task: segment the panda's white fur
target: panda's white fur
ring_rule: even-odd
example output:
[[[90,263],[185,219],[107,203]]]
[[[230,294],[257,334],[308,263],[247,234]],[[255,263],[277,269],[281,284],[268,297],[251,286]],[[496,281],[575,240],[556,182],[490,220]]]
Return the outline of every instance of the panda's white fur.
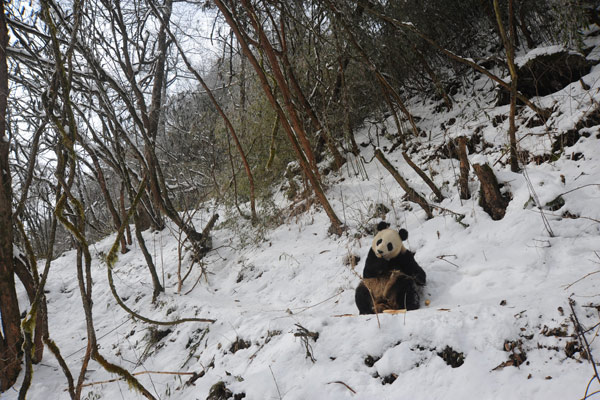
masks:
[[[372,249],[376,257],[388,260],[396,257],[400,254],[404,254],[407,250],[404,246],[403,242],[398,231],[391,229],[381,229],[375,236],[372,243]]]

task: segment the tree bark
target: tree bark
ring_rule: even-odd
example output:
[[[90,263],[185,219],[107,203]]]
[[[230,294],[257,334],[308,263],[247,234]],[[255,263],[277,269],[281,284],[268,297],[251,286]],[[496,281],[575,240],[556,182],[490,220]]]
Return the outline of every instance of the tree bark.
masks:
[[[282,96],[285,107],[288,113],[290,123],[296,136],[297,141],[299,142],[313,174],[318,179],[320,179],[316,158],[292,99],[291,90],[290,86],[286,80],[281,64],[276,54],[279,53],[274,48],[260,21],[258,19],[254,6],[247,0],[241,0],[241,3],[250,18],[250,22],[254,29],[259,39],[259,44],[269,62],[274,79]]]
[[[510,163],[512,172],[519,172],[520,170],[518,162],[515,118],[516,114],[517,86],[517,78],[518,78],[516,66],[514,62],[514,19],[513,0],[509,0],[508,4],[509,10],[509,30],[511,34],[510,38],[507,34],[503,24],[498,0],[494,0],[493,4],[500,35],[505,49],[509,71],[511,76],[510,91],[510,102],[509,129],[508,133],[510,149]]]
[[[111,196],[108,190],[107,183],[103,171],[99,162],[98,158],[94,152],[89,146],[84,146],[86,147],[91,158],[95,169],[96,177],[102,192],[104,199],[113,219],[113,225],[116,230],[120,228],[121,222],[120,216],[115,206]],[[128,252],[127,245],[124,236],[121,241],[121,253],[124,254]]]
[[[203,88],[219,114],[223,120],[227,129],[231,136],[240,155],[249,182],[250,198],[251,218],[254,223],[258,220],[255,202],[255,186],[253,174],[248,160],[235,129],[229,118],[215,97],[212,91],[200,74],[193,66],[186,56],[185,52],[181,47],[177,39],[167,26],[166,31],[178,50],[187,68],[200,84]],[[154,11],[156,16],[162,21],[162,16],[151,1],[150,4]],[[242,91],[242,107],[244,107],[245,97],[244,91]],[[242,87],[246,82],[241,82]]]
[[[404,159],[423,180],[430,188],[436,196],[437,203],[443,201],[444,197],[440,190],[435,184],[425,173],[425,172],[412,161],[406,152],[402,153]]]
[[[282,62],[291,84],[291,87],[304,110],[308,115],[315,130],[321,133],[329,150],[333,156],[335,169],[337,171],[346,161],[337,148],[334,140],[328,128],[323,125],[312,108],[312,106],[306,97],[297,80],[288,56],[288,51],[285,30],[285,24],[282,17],[280,22],[280,26],[282,46]]]
[[[462,199],[469,199],[471,196],[470,191],[468,186],[469,170],[470,169],[467,154],[466,138],[462,136],[458,138],[457,151],[460,163],[459,190],[461,200]]]
[[[37,307],[37,313],[35,325],[35,334],[34,341],[35,353],[32,360],[34,364],[42,360],[44,346],[43,345],[43,337],[48,336],[48,324],[46,300],[44,295],[42,294],[39,304]],[[19,258],[14,259],[15,274],[18,276],[24,287],[31,305],[33,306],[38,288],[29,269],[25,263]]]
[[[4,6],[4,2],[0,2],[0,232],[3,232],[0,236],[0,314],[2,322],[2,329],[0,333],[0,392],[4,392],[14,384],[20,372],[22,355],[21,347],[23,338],[20,328],[20,315],[14,279],[12,210],[12,185],[9,164],[9,141],[6,128],[6,115],[8,92],[8,70],[6,58],[6,52],[8,44],[8,34]]]
[[[135,211],[133,216],[135,227],[135,233],[138,243],[146,261],[152,280],[153,284],[153,291],[152,302],[154,303],[160,294],[164,289],[161,284],[157,273],[156,268],[151,255],[146,246],[145,241],[143,238],[142,231],[140,230],[139,215]]]
[[[481,184],[481,189],[480,204],[485,211],[491,216],[493,220],[499,220],[504,217],[508,203],[504,198],[500,192],[497,180],[491,167],[486,164],[474,164],[473,167]]]
[[[127,214],[127,212],[125,206],[125,184],[123,181],[120,186],[120,215],[123,220],[124,220]],[[129,224],[127,224],[126,228],[126,232],[124,236],[128,245],[132,245],[132,237],[131,230]]]
[[[407,195],[409,201],[419,204],[426,214],[428,219],[431,219],[433,216],[431,208],[425,199],[421,195],[408,185],[408,184],[400,174],[379,149],[375,149],[375,156],[381,163],[391,174],[400,185]]]
[[[248,59],[254,68],[260,80],[263,90],[272,106],[279,116],[282,125],[291,143],[301,167],[311,183],[311,185],[319,201],[329,218],[332,225],[332,231],[336,233],[341,233],[342,229],[342,224],[327,199],[324,193],[319,179],[310,162],[307,158],[309,154],[305,155],[303,149],[307,151],[306,146],[300,146],[296,134],[306,142],[307,140],[299,123],[294,123],[293,129],[281,106],[272,91],[264,70],[252,52],[244,34],[238,25],[233,15],[227,6],[220,0],[215,0],[215,3],[224,16],[226,21],[233,31],[241,46],[244,54]],[[291,114],[296,115],[290,98],[286,103],[286,107]],[[284,77],[279,70],[278,80],[278,84],[285,84],[279,81]],[[245,1],[245,7],[249,6]],[[298,122],[294,117],[292,120]],[[266,39],[264,36],[262,40]]]

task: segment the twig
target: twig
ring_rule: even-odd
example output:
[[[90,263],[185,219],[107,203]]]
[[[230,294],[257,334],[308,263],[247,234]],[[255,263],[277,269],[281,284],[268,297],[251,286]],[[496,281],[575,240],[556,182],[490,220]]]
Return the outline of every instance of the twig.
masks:
[[[309,306],[303,307],[300,308],[300,311],[296,312],[295,313],[293,309],[291,311],[296,315],[309,309],[315,307],[324,303],[334,298],[339,296],[345,291],[344,289],[340,289],[337,293],[327,298],[326,299],[316,303]]]
[[[592,221],[598,223],[600,223],[600,220],[589,217],[578,215],[580,216],[574,216],[570,218],[577,219],[583,219]],[[564,218],[564,216],[559,214],[549,213],[547,214],[550,216],[561,218]],[[539,210],[536,210],[532,209],[528,211],[535,212],[539,212]]]
[[[274,374],[272,370],[271,366],[269,366],[269,369],[273,378],[279,397],[280,400],[282,399],[280,390]]]
[[[580,400],[585,400],[592,397],[593,395],[598,394],[600,393],[600,389],[599,391],[596,391],[591,393],[582,399]],[[593,377],[590,381],[590,384],[593,379]],[[586,392],[587,394],[587,391]]]
[[[328,382],[328,384],[332,384],[335,383],[340,384],[344,386],[354,394],[358,393],[348,385],[342,381],[331,381],[333,382]]]
[[[529,190],[532,197],[539,211],[544,225],[550,237],[556,237],[545,214],[542,208],[541,204],[528,174],[526,167],[523,167],[522,171]],[[561,195],[557,196],[558,197]]]
[[[585,346],[587,352],[587,356],[588,361],[592,364],[594,372],[592,379],[588,385],[585,392],[584,399],[588,398],[588,393],[591,382],[594,378],[600,383],[600,377],[597,370],[595,362],[592,355],[590,347],[584,332],[575,312],[574,305],[575,301],[571,298],[569,298],[569,303],[571,310],[571,319],[574,325],[577,334],[580,340],[581,344]]]
[[[445,257],[453,257],[457,258],[457,256],[455,255],[441,255],[436,257],[437,258],[441,260],[445,261],[454,266],[457,268],[460,268],[460,266],[456,264],[445,259]]]
[[[204,277],[204,271],[203,262],[199,262],[200,267],[201,265],[201,270],[200,274],[191,289],[184,294],[185,295],[187,295],[192,292],[200,281],[202,277],[203,275]]]
[[[599,186],[600,188],[600,184],[588,184],[581,186],[568,191],[562,193],[555,197],[558,197],[575,191],[586,187],[593,186]]]
[[[570,288],[572,286],[590,276],[597,273],[600,273],[600,271],[596,271],[589,273],[575,281],[565,287],[564,290],[566,290]]]
[[[171,375],[188,376],[192,376],[197,373],[191,372],[181,372],[159,371],[141,371],[139,372],[132,373],[133,376],[143,375],[144,374],[156,374]],[[81,387],[87,387],[96,385],[101,384],[109,383],[123,380],[125,379],[121,377],[111,379],[102,381],[91,382],[81,385]]]
[[[294,324],[298,329],[298,331],[294,333],[294,337],[300,337],[305,347],[306,351],[306,358],[309,358],[314,364],[316,361],[312,353],[312,347],[307,339],[310,337],[316,342],[319,336],[319,332],[312,332],[308,330],[299,324]]]

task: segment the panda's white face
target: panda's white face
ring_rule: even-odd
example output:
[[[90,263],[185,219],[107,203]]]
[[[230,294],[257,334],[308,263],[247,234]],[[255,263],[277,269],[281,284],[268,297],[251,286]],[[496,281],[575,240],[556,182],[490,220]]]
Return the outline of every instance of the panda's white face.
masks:
[[[398,231],[391,229],[383,229],[377,233],[373,240],[372,245],[373,251],[378,258],[382,258],[389,260],[406,251]]]

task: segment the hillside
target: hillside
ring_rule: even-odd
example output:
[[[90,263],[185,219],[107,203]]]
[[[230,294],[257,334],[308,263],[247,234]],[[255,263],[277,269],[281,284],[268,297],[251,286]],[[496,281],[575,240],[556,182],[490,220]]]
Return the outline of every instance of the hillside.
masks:
[[[108,285],[104,257],[114,242],[114,235],[93,245],[94,313],[100,350],[108,359],[130,370],[157,399],[219,399],[227,397],[253,399],[497,399],[579,399],[600,389],[587,353],[576,336],[573,311],[585,330],[593,358],[600,359],[600,345],[596,339],[600,318],[600,228],[600,66],[596,66],[580,81],[536,100],[553,112],[546,124],[535,124],[533,111],[519,107],[518,128],[521,149],[529,152],[530,160],[521,173],[510,172],[506,154],[509,105],[495,106],[496,92],[488,79],[481,77],[455,95],[452,111],[437,111],[435,103],[416,98],[408,104],[424,137],[414,138],[410,145],[412,160],[429,172],[445,197],[430,220],[417,205],[403,200],[404,191],[375,158],[373,146],[361,146],[361,156],[349,159],[340,173],[325,176],[328,198],[348,230],[339,237],[328,234],[329,219],[317,205],[292,217],[289,211],[297,206],[285,198],[283,185],[274,195],[274,209],[260,211],[279,222],[257,229],[225,207],[218,208],[221,218],[211,233],[213,248],[198,266],[184,249],[181,268],[192,272],[177,295],[178,246],[180,238],[174,226],[159,232],[142,232],[167,291],[151,304],[152,283],[142,254],[136,246],[118,259],[113,272],[119,295],[139,313],[162,321],[194,316],[214,319],[215,323],[188,323],[159,328],[133,319],[115,303]],[[410,232],[406,244],[428,275],[422,299],[430,304],[407,314],[358,316],[353,296],[372,238],[372,228],[381,219]],[[46,290],[51,334],[72,369],[78,370],[86,341],[85,323],[74,266],[75,252],[67,252],[53,262]],[[471,200],[460,200],[455,184],[459,161],[444,154],[444,143],[463,134],[474,140],[469,162],[490,163],[510,200],[504,219],[495,221],[479,206],[479,182],[471,171]],[[36,369],[29,399],[68,399],[65,379],[55,359],[48,353]],[[92,361],[87,376],[84,399],[124,399],[143,398]],[[425,195],[431,192],[405,160],[390,138],[380,134],[378,146],[412,186]],[[359,145],[372,142],[384,126],[366,122],[355,138]],[[554,152],[554,142],[569,131],[579,139]],[[213,213],[199,209],[193,224],[201,229]],[[600,36],[589,35],[586,45],[600,44]],[[1,399],[17,399],[17,391],[8,390]],[[600,61],[600,51],[592,51],[588,58]],[[354,267],[350,256],[362,259]],[[384,123],[393,131],[392,119]]]

